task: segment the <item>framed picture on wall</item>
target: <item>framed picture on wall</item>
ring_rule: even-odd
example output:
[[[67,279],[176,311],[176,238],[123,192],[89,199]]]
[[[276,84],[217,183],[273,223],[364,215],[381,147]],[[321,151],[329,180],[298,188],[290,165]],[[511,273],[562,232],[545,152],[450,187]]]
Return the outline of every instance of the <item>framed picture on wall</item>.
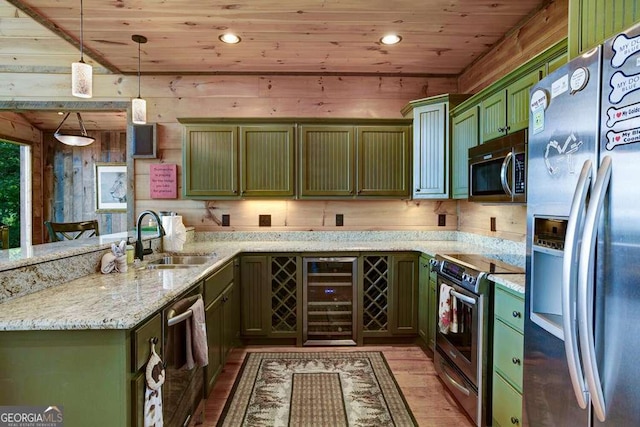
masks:
[[[95,184],[96,206],[96,212],[126,212],[127,208],[127,176],[126,163],[95,163]]]

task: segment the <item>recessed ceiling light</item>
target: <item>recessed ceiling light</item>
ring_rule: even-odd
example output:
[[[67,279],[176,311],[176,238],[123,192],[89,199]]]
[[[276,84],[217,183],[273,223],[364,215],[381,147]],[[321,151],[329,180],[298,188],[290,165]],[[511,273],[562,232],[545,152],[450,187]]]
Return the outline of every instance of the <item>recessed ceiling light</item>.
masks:
[[[390,34],[383,36],[380,40],[381,43],[387,45],[393,45],[399,43],[402,39],[402,37],[396,34]]]
[[[240,42],[241,38],[235,34],[230,33],[226,33],[219,36],[219,40],[220,40],[225,43],[230,44],[236,44]]]

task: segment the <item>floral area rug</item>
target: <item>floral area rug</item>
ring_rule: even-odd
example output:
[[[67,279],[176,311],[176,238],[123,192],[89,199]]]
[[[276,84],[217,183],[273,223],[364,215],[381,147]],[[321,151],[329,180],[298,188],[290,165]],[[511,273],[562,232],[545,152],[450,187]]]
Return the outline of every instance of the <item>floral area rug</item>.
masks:
[[[217,426],[333,426],[417,426],[415,420],[381,352],[256,353],[247,353],[247,355]]]

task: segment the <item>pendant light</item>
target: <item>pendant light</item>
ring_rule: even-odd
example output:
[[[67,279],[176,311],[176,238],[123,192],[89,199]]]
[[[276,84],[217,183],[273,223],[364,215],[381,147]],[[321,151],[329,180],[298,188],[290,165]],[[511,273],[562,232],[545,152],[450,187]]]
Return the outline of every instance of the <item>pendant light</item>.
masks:
[[[146,101],[140,97],[140,91],[140,50],[141,44],[145,43],[147,42],[147,38],[141,35],[132,35],[132,40],[138,44],[138,97],[133,99],[132,100],[132,122],[135,124],[146,124]]]
[[[88,136],[87,132],[79,112],[76,113],[81,133],[78,135],[67,133],[62,133],[60,130],[62,126],[70,114],[68,111],[60,124],[54,133],[54,137],[64,144],[72,146],[86,146],[94,142],[95,138]]]
[[[92,98],[92,66],[84,62],[83,55],[83,1],[80,0],[81,13],[80,34],[80,47],[81,57],[79,62],[72,63],[72,94],[77,97],[84,98]]]

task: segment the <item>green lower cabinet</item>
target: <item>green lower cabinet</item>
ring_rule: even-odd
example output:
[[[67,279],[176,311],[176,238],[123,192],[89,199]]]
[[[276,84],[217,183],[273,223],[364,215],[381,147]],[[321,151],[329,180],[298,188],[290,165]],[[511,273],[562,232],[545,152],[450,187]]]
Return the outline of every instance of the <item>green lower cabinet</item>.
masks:
[[[393,335],[412,335],[418,333],[418,295],[419,259],[417,255],[413,254],[408,254],[404,255],[392,255],[392,286],[391,301],[389,315],[391,323],[390,330]]]
[[[223,299],[223,295],[221,295],[211,303],[205,310],[208,347],[208,364],[206,368],[206,381],[207,389],[206,394],[208,395],[213,387],[216,379],[223,367],[223,330],[222,326],[224,322]]]
[[[520,426],[522,421],[522,394],[524,339],[522,326],[522,314],[524,310],[524,300],[522,295],[499,284],[495,284],[495,293],[494,341],[493,346],[493,398],[492,405],[494,426]]]
[[[494,370],[493,377],[493,426],[497,427],[518,426],[522,425],[522,395],[517,391],[498,374]]]
[[[250,255],[248,256],[242,256],[240,264],[241,296],[241,334],[244,336],[267,336],[270,328],[270,289],[268,257],[265,255]]]
[[[431,257],[427,255],[421,255],[419,262],[419,283],[418,306],[418,335],[427,347],[429,344],[429,339],[430,295],[430,274],[429,261]]]
[[[434,277],[436,273],[432,271],[431,276],[429,284],[429,308],[428,341],[428,347],[433,351],[435,351],[435,344],[437,328],[438,299],[437,298],[437,278]]]

